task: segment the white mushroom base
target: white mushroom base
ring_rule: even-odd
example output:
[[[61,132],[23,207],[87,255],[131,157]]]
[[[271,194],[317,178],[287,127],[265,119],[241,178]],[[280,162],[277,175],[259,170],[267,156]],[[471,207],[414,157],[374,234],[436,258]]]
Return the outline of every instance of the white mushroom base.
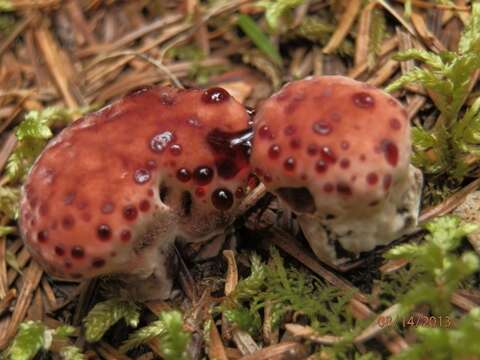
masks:
[[[373,250],[377,246],[387,244],[412,230],[417,224],[423,179],[421,171],[410,165],[409,173],[404,182],[392,187],[388,197],[374,211],[366,208],[362,211],[353,214],[349,212],[333,217],[318,211],[314,215],[304,214],[299,215],[298,220],[304,234],[312,249],[319,259],[333,266],[338,266],[356,257],[362,252]]]

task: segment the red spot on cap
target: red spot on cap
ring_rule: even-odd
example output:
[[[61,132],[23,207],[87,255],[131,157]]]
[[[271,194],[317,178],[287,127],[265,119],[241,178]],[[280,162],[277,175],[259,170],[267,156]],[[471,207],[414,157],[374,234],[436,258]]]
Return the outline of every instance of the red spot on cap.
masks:
[[[105,260],[101,258],[97,258],[92,261],[92,266],[96,268],[100,268],[104,266],[105,264]]]
[[[372,172],[368,174],[366,179],[368,184],[373,186],[373,185],[377,184],[379,179],[377,174]]]
[[[298,138],[293,138],[290,142],[290,147],[293,149],[299,149],[301,146],[301,140]]]
[[[353,101],[356,106],[360,108],[368,109],[374,107],[375,105],[375,101],[373,97],[368,93],[364,92],[360,92],[353,95]]]
[[[63,246],[57,245],[59,246],[55,246],[54,250],[56,255],[59,256],[63,256],[65,254],[65,250],[64,250]]]
[[[74,246],[71,250],[71,256],[76,259],[80,259],[84,257],[85,256],[85,252],[83,248],[84,247],[78,246]]]
[[[381,146],[382,151],[384,152],[385,158],[390,165],[392,166],[396,166],[398,162],[399,158],[399,154],[398,147],[390,140],[383,140]]]
[[[105,224],[102,224],[98,226],[97,230],[97,234],[101,241],[108,241],[111,237],[111,227]]]
[[[281,152],[281,149],[279,145],[273,144],[275,145],[270,146],[269,151],[268,149],[268,154],[271,159],[276,159],[280,156]]]
[[[263,139],[273,139],[273,136],[271,132],[269,127],[266,125],[262,125],[264,126],[261,126],[258,132],[259,137]]]
[[[309,144],[307,147],[307,153],[311,156],[315,156],[318,152],[318,147],[314,144]]]
[[[153,170],[157,168],[157,163],[156,161],[151,159],[146,162],[146,168],[149,170]]]
[[[196,187],[195,194],[198,196],[196,197],[201,197],[205,196],[205,189],[202,187],[198,187],[197,189]]]
[[[37,237],[38,242],[42,243],[46,243],[48,240],[48,232],[47,230],[43,230],[38,232]]]
[[[131,237],[131,232],[128,230],[123,230],[120,235],[120,237],[123,242],[127,242],[130,241]]]
[[[67,230],[71,229],[75,225],[75,221],[73,217],[70,215],[65,215],[62,220],[62,224],[63,228]]]
[[[288,171],[293,171],[295,169],[296,163],[295,159],[291,157],[288,157],[284,162],[284,168]]]
[[[401,123],[397,118],[394,118],[390,119],[390,127],[395,130],[397,130],[401,129]]]
[[[347,159],[342,159],[340,162],[340,167],[344,169],[345,169],[349,168],[350,164],[350,161]]]
[[[136,219],[138,213],[136,208],[132,205],[128,205],[130,206],[126,206],[123,210],[123,214],[124,218],[131,221]]]
[[[323,146],[321,149],[321,155],[324,160],[328,163],[334,164],[337,160],[336,156],[329,146]]]
[[[147,212],[150,208],[150,202],[147,200],[142,200],[139,205],[139,207],[140,211],[145,212]]]
[[[315,165],[315,168],[318,173],[324,173],[328,170],[328,166],[326,162],[323,160],[318,160]]]
[[[327,193],[331,193],[334,189],[334,188],[333,184],[329,183],[327,183],[323,186],[323,190]]]
[[[337,192],[343,195],[352,195],[352,191],[350,186],[347,183],[343,182],[339,182],[337,185]]]

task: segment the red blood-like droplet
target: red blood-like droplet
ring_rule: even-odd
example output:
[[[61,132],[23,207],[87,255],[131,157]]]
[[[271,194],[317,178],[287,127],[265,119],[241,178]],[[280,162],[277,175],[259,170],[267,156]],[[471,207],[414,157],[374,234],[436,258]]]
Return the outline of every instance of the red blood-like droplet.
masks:
[[[281,152],[281,149],[279,145],[273,144],[275,145],[270,146],[268,153],[269,157],[272,159],[276,159],[280,156]]]
[[[182,168],[178,170],[176,176],[179,181],[183,182],[187,182],[191,179],[191,175],[188,169],[184,168]]]
[[[178,144],[174,144],[170,146],[170,153],[175,156],[177,156],[181,155],[182,151],[182,146]]]
[[[318,160],[315,165],[315,168],[318,173],[325,173],[327,171],[328,167],[328,166],[324,160]]]
[[[353,101],[356,106],[362,108],[366,109],[373,108],[375,105],[375,101],[373,97],[369,94],[365,92],[361,92],[353,95]]]
[[[65,254],[65,250],[64,250],[63,246],[62,246],[58,245],[60,246],[55,246],[54,250],[57,256],[63,256]]]
[[[37,237],[38,242],[42,243],[46,243],[48,240],[48,232],[47,230],[43,230],[38,232]]]
[[[154,152],[158,153],[163,152],[168,145],[168,144],[172,142],[175,138],[173,133],[169,131],[165,131],[165,132],[154,135],[150,141],[150,149]]]
[[[202,94],[201,100],[206,103],[209,104],[218,104],[227,101],[230,97],[229,93],[224,89],[219,87],[215,87],[207,90]]]
[[[383,140],[381,147],[382,151],[384,152],[385,158],[390,165],[392,166],[396,166],[398,162],[399,158],[399,154],[398,147],[390,140]]]
[[[401,129],[401,123],[397,118],[394,118],[390,119],[390,127],[395,130],[397,130]]]
[[[71,250],[71,256],[76,259],[80,259],[84,257],[85,255],[85,253],[83,247],[79,246],[74,246]]]
[[[233,204],[233,196],[231,192],[227,189],[221,188],[215,190],[212,194],[211,199],[213,205],[219,210],[225,211],[229,209],[230,209]]]
[[[258,132],[259,137],[263,139],[273,139],[273,136],[271,132],[269,127],[266,125],[262,125],[264,126],[261,126]]]
[[[109,226],[105,224],[102,224],[98,226],[97,230],[97,234],[101,241],[108,241],[111,237],[111,230]]]
[[[288,171],[293,171],[295,169],[296,163],[295,159],[291,157],[288,157],[284,162],[284,168]]]
[[[206,166],[200,166],[195,169],[193,173],[193,178],[195,182],[199,185],[206,185],[210,183],[212,181],[214,173],[212,169],[210,167]]]
[[[143,184],[147,183],[150,179],[151,178],[151,174],[149,170],[145,169],[137,169],[134,174],[134,178],[135,182],[139,184]]]
[[[331,150],[331,148],[327,146],[323,146],[321,149],[321,155],[323,159],[324,160],[328,163],[334,164],[337,160],[335,153]]]

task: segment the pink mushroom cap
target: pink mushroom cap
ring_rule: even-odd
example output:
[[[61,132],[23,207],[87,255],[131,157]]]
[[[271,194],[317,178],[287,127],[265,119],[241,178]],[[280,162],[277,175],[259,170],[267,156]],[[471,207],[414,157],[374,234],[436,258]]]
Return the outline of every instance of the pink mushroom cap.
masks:
[[[54,275],[64,278],[87,278],[110,273],[147,273],[155,266],[152,253],[161,252],[177,235],[194,241],[223,228],[243,195],[249,173],[247,148],[242,140],[248,129],[249,118],[243,106],[235,101],[226,91],[220,88],[205,90],[182,90],[166,87],[155,87],[133,93],[98,111],[76,121],[51,141],[34,164],[24,185],[20,219],[23,239],[34,257]]]
[[[341,76],[324,76],[291,82],[262,104],[255,117],[255,133],[251,164],[269,189],[275,192],[297,213],[314,213],[318,210],[327,213],[339,213],[357,210],[361,213],[367,207],[374,207],[385,199],[394,182],[406,175],[410,157],[410,128],[406,111],[396,99],[380,90],[360,82]]]

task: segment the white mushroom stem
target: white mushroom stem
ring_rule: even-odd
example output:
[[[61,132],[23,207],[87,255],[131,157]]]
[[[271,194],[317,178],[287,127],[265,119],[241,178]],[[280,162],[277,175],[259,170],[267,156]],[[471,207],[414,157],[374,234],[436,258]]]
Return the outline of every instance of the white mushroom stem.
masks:
[[[362,252],[373,250],[376,246],[387,244],[415,228],[420,204],[423,176],[420,170],[410,165],[408,175],[393,185],[391,190],[386,198],[374,208],[366,208],[362,211],[341,213],[332,218],[327,214],[320,212],[313,214],[299,214],[298,220],[306,238],[315,254],[326,263],[336,266],[349,261],[348,257],[356,257]],[[346,251],[339,253],[340,248]]]

